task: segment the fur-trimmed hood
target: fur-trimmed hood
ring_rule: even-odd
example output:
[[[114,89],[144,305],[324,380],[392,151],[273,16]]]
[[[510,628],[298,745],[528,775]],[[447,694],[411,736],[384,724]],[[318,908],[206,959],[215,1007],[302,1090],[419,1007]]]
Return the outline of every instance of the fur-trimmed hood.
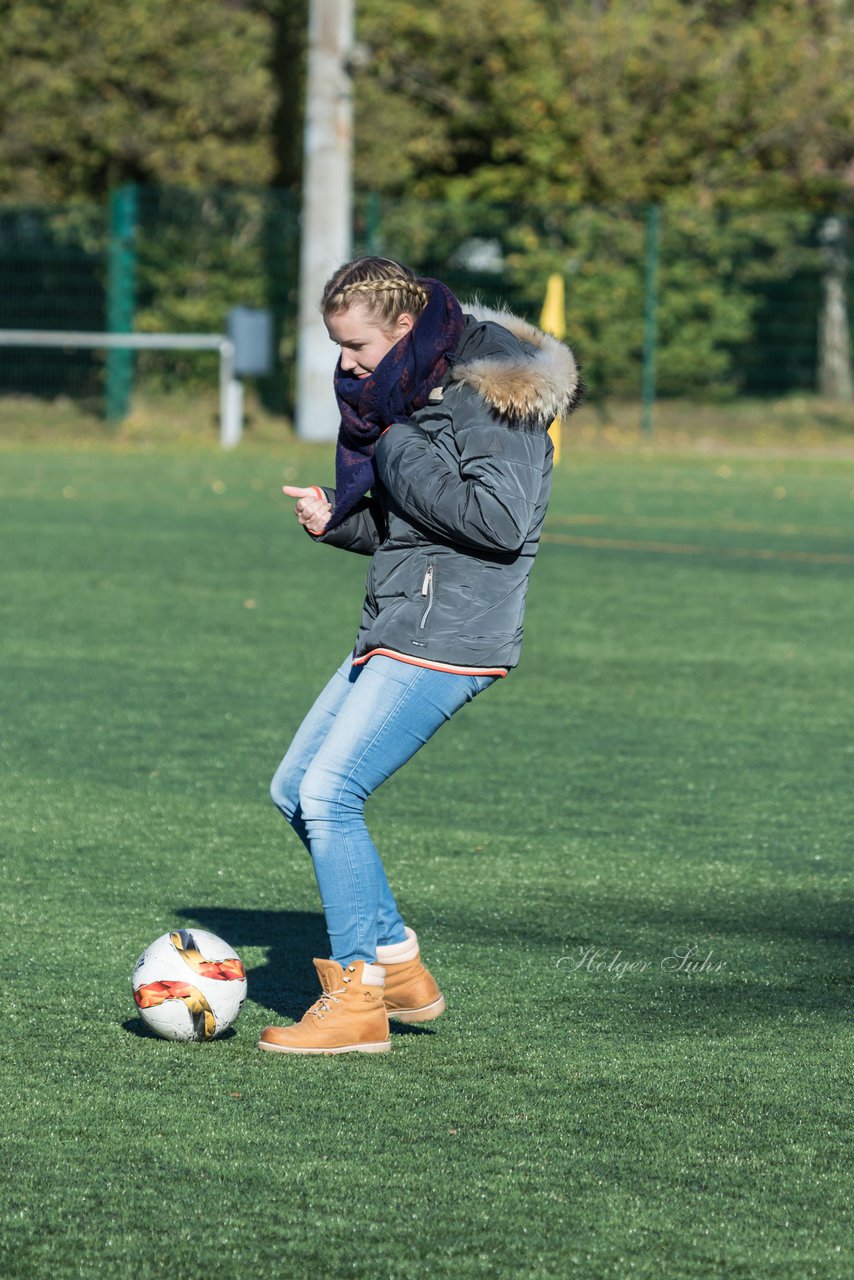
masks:
[[[558,417],[565,417],[577,407],[583,395],[583,386],[573,352],[562,342],[507,310],[492,310],[476,304],[463,304],[467,322],[458,354],[450,373],[450,381],[470,386],[498,413],[509,422],[519,423],[536,419],[544,420],[546,425]]]

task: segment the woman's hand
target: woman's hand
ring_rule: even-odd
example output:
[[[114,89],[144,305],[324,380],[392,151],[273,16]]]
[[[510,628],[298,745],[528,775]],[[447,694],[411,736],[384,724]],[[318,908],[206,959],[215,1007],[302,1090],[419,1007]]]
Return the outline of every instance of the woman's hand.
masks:
[[[321,490],[316,487],[303,488],[292,486],[283,486],[283,494],[297,499],[294,510],[298,520],[310,533],[316,536],[322,534],[331,516],[331,504]]]

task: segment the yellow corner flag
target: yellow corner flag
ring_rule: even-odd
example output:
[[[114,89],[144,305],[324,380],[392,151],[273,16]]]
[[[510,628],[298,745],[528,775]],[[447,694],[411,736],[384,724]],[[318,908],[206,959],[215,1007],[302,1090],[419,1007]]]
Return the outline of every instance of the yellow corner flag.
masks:
[[[564,339],[566,331],[565,308],[565,288],[563,274],[554,273],[549,276],[545,299],[540,318],[540,329],[559,339]],[[560,418],[556,418],[548,429],[554,445],[554,465],[560,463],[562,426]]]

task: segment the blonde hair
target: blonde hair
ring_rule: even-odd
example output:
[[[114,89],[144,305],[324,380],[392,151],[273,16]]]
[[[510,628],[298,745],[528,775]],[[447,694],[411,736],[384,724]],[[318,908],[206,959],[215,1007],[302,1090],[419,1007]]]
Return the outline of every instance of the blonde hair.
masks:
[[[362,257],[340,267],[327,282],[321,300],[321,311],[325,318],[346,311],[355,304],[363,305],[374,322],[384,329],[392,329],[402,314],[410,314],[416,320],[427,305],[429,294],[410,269],[395,261],[379,257]]]

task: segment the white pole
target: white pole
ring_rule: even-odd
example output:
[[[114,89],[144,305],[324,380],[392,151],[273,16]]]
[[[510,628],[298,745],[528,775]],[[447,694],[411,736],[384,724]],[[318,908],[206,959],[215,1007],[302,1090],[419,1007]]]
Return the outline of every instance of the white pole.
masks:
[[[310,0],[306,117],[304,141],[304,187],[302,214],[296,425],[298,435],[306,440],[327,441],[336,439],[339,417],[332,387],[332,377],[336,356],[319,311],[319,300],[327,278],[351,256],[352,190],[352,86],[347,64],[353,45],[353,0]]]
[[[220,357],[220,440],[223,448],[231,448],[238,444],[242,438],[243,416],[243,383],[234,376],[234,344],[228,339],[224,339],[219,345]]]

